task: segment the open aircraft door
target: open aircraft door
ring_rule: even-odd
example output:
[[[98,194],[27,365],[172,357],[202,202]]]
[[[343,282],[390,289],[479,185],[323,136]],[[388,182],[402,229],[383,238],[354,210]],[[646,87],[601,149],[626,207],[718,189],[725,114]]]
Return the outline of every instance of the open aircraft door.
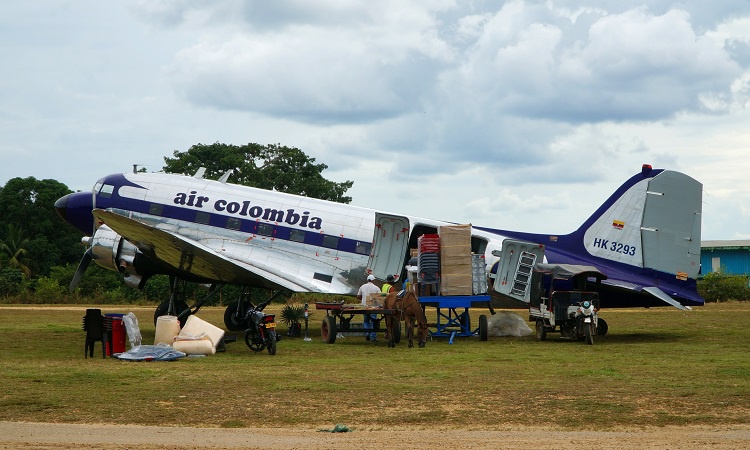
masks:
[[[543,262],[544,254],[544,246],[540,244],[510,239],[503,240],[501,254],[493,253],[500,258],[494,284],[494,290],[503,295],[528,303],[530,299],[531,276],[534,265],[538,262]]]
[[[384,280],[390,275],[400,275],[404,268],[404,264],[409,242],[409,220],[405,217],[376,213],[375,227],[373,239],[373,247],[367,267],[377,279]]]

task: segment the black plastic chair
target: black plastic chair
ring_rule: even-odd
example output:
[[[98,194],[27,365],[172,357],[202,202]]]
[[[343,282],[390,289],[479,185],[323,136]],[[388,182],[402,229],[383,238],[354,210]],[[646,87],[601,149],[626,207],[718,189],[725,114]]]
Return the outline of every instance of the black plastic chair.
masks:
[[[97,341],[101,341],[102,345],[102,352],[103,358],[106,358],[106,350],[108,333],[105,327],[105,318],[101,313],[101,309],[87,309],[86,314],[83,318],[83,330],[86,331],[86,338],[84,354],[86,358],[90,357],[93,358],[94,349],[94,345]]]

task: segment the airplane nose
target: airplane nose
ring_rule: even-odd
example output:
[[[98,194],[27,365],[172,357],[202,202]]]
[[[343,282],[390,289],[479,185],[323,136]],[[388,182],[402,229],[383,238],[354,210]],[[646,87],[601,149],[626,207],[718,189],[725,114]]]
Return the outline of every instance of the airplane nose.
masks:
[[[92,194],[85,192],[78,192],[68,194],[58,199],[54,205],[56,213],[60,216],[62,220],[78,229],[88,236],[93,232],[93,216],[91,213],[93,206]]]
[[[67,222],[66,213],[67,205],[69,197],[73,194],[67,194],[56,201],[54,205],[56,213],[65,221]]]

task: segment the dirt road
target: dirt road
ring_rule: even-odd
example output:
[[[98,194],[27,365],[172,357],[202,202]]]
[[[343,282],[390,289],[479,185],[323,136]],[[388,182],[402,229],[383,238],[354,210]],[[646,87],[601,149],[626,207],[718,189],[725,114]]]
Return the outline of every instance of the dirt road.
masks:
[[[612,432],[567,432],[538,429],[528,430],[481,431],[443,430],[408,430],[354,429],[350,432],[338,433],[321,432],[316,429],[285,429],[279,428],[235,429],[157,427],[126,425],[57,424],[0,422],[0,449],[175,449],[182,448],[205,449],[250,449],[271,448],[304,449],[354,448],[363,449],[386,448],[391,445],[400,448],[421,448],[437,445],[456,448],[552,448],[563,449],[596,448],[619,449],[727,449],[750,448],[750,426],[726,428],[714,427],[669,427],[640,430],[627,430]]]

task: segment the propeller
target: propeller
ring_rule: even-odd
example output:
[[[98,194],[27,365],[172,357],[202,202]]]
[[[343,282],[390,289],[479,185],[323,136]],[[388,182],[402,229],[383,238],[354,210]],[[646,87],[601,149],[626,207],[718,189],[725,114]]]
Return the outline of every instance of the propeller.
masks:
[[[90,263],[93,258],[92,249],[89,247],[84,254],[81,261],[71,282],[69,289],[71,293],[74,291],[78,284],[82,280],[83,275]]]

